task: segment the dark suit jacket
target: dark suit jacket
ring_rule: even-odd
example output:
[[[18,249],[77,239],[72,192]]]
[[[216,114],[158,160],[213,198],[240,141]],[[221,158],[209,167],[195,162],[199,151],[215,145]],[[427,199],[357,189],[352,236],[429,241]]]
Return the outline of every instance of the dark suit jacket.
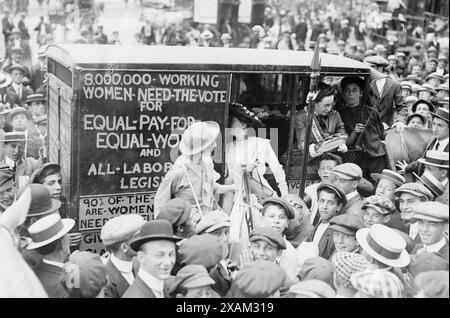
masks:
[[[319,255],[317,255],[321,257],[328,260],[331,256],[335,250],[335,248],[333,240],[333,234],[334,230],[333,230],[328,227],[325,231],[320,240],[318,245]],[[310,242],[312,242],[315,234],[320,223],[322,222],[319,222],[317,226],[315,226],[313,231],[311,233],[309,239]]]
[[[41,69],[40,64],[36,64],[32,66],[30,72],[30,87],[35,91],[40,87],[42,86],[44,78],[44,73]]]
[[[422,175],[424,171],[424,167],[416,160],[407,165],[405,169],[405,172],[410,173],[414,172],[420,176]],[[427,146],[422,155],[421,158],[425,158],[426,154],[427,151],[430,150],[434,149],[438,140],[436,139],[438,138],[434,137]],[[449,144],[448,143],[444,150],[444,152],[449,152]]]
[[[155,296],[152,291],[150,287],[148,287],[145,283],[140,277],[138,274],[135,279],[133,283],[125,292],[122,296],[122,298],[155,298]]]
[[[105,298],[121,298],[130,286],[130,285],[120,272],[113,263],[109,260],[105,266],[107,270],[108,279],[109,277],[108,283],[105,287]]]
[[[407,106],[404,100],[402,93],[401,85],[397,82],[391,79],[392,78],[387,78],[382,92],[381,97],[380,95],[375,82],[371,84],[371,89],[369,93],[370,102],[372,107],[376,107],[381,117],[382,121],[389,125],[389,128],[396,121],[401,121],[406,124],[407,117],[408,113]],[[397,118],[394,117],[396,111],[397,113]]]
[[[23,86],[22,92],[22,96],[23,97],[19,98],[11,84],[11,85],[6,88],[6,101],[10,103],[10,104],[12,108],[14,104],[16,104],[20,106],[24,105],[24,101],[28,99],[28,96],[33,94],[33,90],[27,86]]]
[[[60,278],[62,274],[62,268],[42,262],[34,268],[34,272],[42,284],[50,299],[51,298],[68,298],[68,294],[63,287],[60,282]]]
[[[358,193],[356,196],[349,200],[345,206],[343,207],[343,211],[344,213],[353,214],[361,217],[362,218],[363,217],[361,209],[362,205],[362,199],[360,195]]]
[[[7,17],[3,17],[2,20],[2,33],[8,36],[9,36],[14,27],[14,25],[10,23],[10,22]]]
[[[449,243],[450,242],[446,241],[446,245],[443,245],[445,246],[441,248],[437,254],[443,258],[448,262],[449,262]],[[417,251],[422,248],[423,248],[423,243],[419,243],[421,244],[417,244],[411,253],[411,255],[417,254]]]
[[[18,186],[19,182],[19,176],[30,176],[31,178],[31,174],[42,164],[42,160],[37,160],[33,158],[25,158],[27,159],[22,159],[18,165],[16,166],[15,177],[16,186]],[[4,158],[2,158],[1,163],[6,163]]]

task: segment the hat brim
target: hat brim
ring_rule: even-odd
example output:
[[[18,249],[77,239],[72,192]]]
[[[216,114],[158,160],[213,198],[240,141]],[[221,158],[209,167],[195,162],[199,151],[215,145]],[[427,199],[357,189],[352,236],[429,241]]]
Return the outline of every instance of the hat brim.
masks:
[[[435,113],[431,112],[432,117],[437,117],[447,122],[448,123],[449,123],[449,119],[447,118],[445,118]]]
[[[249,239],[250,242],[252,242],[260,240],[264,241],[271,245],[271,246],[281,250],[285,250],[286,248],[285,246],[281,246],[281,245],[265,236],[256,234],[257,235],[251,235],[251,237]]]
[[[371,228],[364,228],[356,232],[356,239],[359,244],[370,256],[374,258],[378,261],[389,266],[396,267],[406,267],[410,262],[410,256],[405,248],[401,253],[398,259],[393,260],[385,257],[379,254],[368,245],[367,241],[367,237]]]
[[[14,111],[14,108],[7,116],[7,122],[9,122],[17,115],[21,113],[25,115],[26,116],[28,120],[32,120],[32,113],[29,111],[25,109],[25,110]]]
[[[46,215],[52,213],[56,211],[61,207],[61,203],[59,200],[53,199],[52,200],[52,207],[42,212],[36,213],[30,213],[26,216],[29,217],[41,216]]]
[[[200,153],[212,145],[213,145],[220,133],[220,126],[215,122],[208,121],[204,122],[207,123],[214,130],[213,135],[214,138],[211,138],[210,142],[206,144],[204,144],[199,147],[192,148],[187,146],[182,142],[180,142],[179,147],[180,152],[185,155],[195,155]]]
[[[342,172],[334,171],[329,172],[333,174],[334,174],[341,178],[345,180],[352,180],[361,179],[359,178],[352,177],[346,174],[340,173]]]
[[[73,228],[75,224],[75,220],[71,219],[62,219],[61,221],[63,224],[63,229],[60,231],[54,236],[44,241],[35,243],[36,242],[33,242],[29,243],[26,247],[26,249],[31,250],[39,248],[49,244],[64,236],[66,234]]]
[[[38,102],[39,101],[44,102],[48,100],[45,98],[41,98],[37,99],[25,100],[24,103]]]
[[[196,279],[188,283],[182,284],[181,285],[186,288],[193,288],[206,286],[215,284],[215,281],[208,275],[204,275],[206,276],[199,277]]]
[[[224,221],[215,224],[210,227],[207,228],[201,231],[201,233],[210,233],[218,229],[226,227],[231,227],[231,222],[229,221]]]
[[[434,196],[435,199],[444,193],[445,189],[444,190],[436,189],[432,188],[434,187],[429,186],[427,182],[425,181],[419,176],[414,172],[413,173],[413,174],[416,178],[422,182],[424,186],[428,188],[428,190],[430,190]]]
[[[142,244],[152,241],[159,240],[164,240],[171,241],[175,243],[181,241],[182,239],[181,237],[165,235],[149,235],[142,237],[132,240],[129,245],[132,249],[137,252]]]
[[[4,82],[0,84],[0,88],[4,88],[9,86],[12,82],[12,78],[8,75],[6,75],[8,76],[4,75],[6,78]]]
[[[443,168],[447,168],[448,170],[449,166],[450,165],[442,165],[434,163],[427,162],[426,159],[422,158],[421,158],[417,160],[419,161],[418,162],[423,164],[433,166]]]
[[[290,220],[295,218],[295,212],[290,204],[279,198],[275,197],[269,197],[264,200],[262,204],[264,206],[268,203],[274,203],[280,205],[284,208],[288,218]]]
[[[46,170],[52,167],[60,168],[58,169],[61,170],[61,169],[60,165],[53,163],[48,163],[43,165],[42,166],[33,172],[30,178],[30,183],[38,183],[36,179]]]
[[[448,223],[448,219],[447,221],[430,216],[421,214],[417,215],[414,214],[411,219],[413,221],[424,220],[433,222],[437,222]]]
[[[329,228],[335,231],[348,235],[355,235],[357,231],[358,230],[353,230],[341,225],[337,224],[333,224],[329,226]]]
[[[370,175],[371,177],[374,181],[378,181],[383,178],[388,179],[393,182],[397,185],[400,186],[404,184],[400,181],[393,178],[389,176],[384,175],[377,173],[371,173]]]

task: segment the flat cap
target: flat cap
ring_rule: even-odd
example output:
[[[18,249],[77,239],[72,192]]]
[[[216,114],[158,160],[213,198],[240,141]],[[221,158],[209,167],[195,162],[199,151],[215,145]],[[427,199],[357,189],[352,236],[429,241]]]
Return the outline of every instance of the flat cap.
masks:
[[[448,205],[439,202],[431,201],[426,202],[420,202],[411,207],[413,212],[412,219],[419,220],[425,220],[433,222],[448,222],[449,218],[449,209]]]
[[[371,264],[365,257],[360,254],[348,252],[338,252],[333,255],[331,260],[333,267],[335,275],[341,278],[344,287],[351,287],[352,285],[350,280],[350,276],[355,273],[360,272],[366,271],[371,269]]]
[[[172,285],[170,286],[169,293],[170,295],[174,296],[179,288],[183,289],[201,287],[215,284],[215,282],[209,275],[205,267],[201,265],[194,264],[190,264],[182,267],[177,273]]]
[[[209,271],[213,267],[219,263],[223,256],[224,252],[224,247],[223,245],[217,236],[206,233],[201,235],[195,235],[181,242],[178,250],[177,257],[179,264],[184,265],[195,264],[204,266]]]
[[[351,282],[354,288],[374,298],[403,298],[405,294],[405,289],[402,283],[398,277],[394,274],[386,270],[382,269],[353,273],[350,277]]]
[[[226,227],[230,227],[231,223],[230,218],[226,213],[221,210],[215,210],[211,212],[203,215],[196,227],[196,233],[201,234],[205,232],[210,233],[220,228]]]
[[[329,190],[335,193],[339,200],[341,204],[345,205],[347,202],[346,195],[339,189],[333,185],[324,183],[322,183],[317,189],[317,194],[318,196],[320,192],[325,189]]]
[[[289,202],[288,203],[285,199],[277,197],[267,197],[262,203],[263,207],[270,203],[273,203],[282,206],[285,211],[286,215],[288,219],[293,219],[295,216],[295,212]]]
[[[336,294],[335,290],[328,284],[319,280],[311,279],[309,280],[301,281],[291,286],[289,290],[288,297],[291,298],[335,298]]]
[[[309,258],[305,260],[299,274],[303,281],[304,280],[317,279],[331,285],[333,284],[333,268],[331,262],[319,256]]]
[[[257,261],[251,262],[243,267],[238,273],[234,281],[234,283],[244,297],[255,298],[266,298],[272,295],[282,287],[286,280],[286,275],[279,265],[269,261],[259,260]]]
[[[370,66],[381,66],[385,67],[389,65],[389,61],[380,56],[376,55],[374,56],[369,56],[364,59],[364,63],[369,65]]]
[[[394,195],[398,197],[403,193],[409,193],[415,196],[420,197],[427,198],[425,199],[432,200],[433,198],[433,194],[423,185],[416,183],[405,183],[405,184],[401,186],[394,191]]]
[[[363,200],[361,209],[364,210],[369,207],[373,208],[374,209],[378,212],[384,215],[388,215],[392,214],[397,211],[396,210],[395,206],[392,201],[387,198],[380,196],[375,195],[368,197]]]
[[[270,227],[258,227],[253,230],[249,238],[250,242],[255,242],[253,241],[261,240],[265,241],[275,247],[282,250],[286,249],[286,245],[285,241],[279,232],[278,232]]]
[[[191,211],[191,204],[187,201],[180,198],[175,198],[162,205],[160,209],[160,213],[158,214],[157,219],[163,219],[167,220],[175,227],[182,224],[187,220],[190,215]]]
[[[423,272],[436,271],[440,270],[449,271],[449,263],[443,258],[437,254],[424,251],[419,254],[411,255],[411,261],[408,266],[408,270],[412,275],[414,277]]]
[[[426,272],[421,273],[415,278],[415,282],[418,287],[423,291],[426,298],[449,298],[449,271],[432,271]]]
[[[361,217],[357,215],[351,214],[342,214],[334,217],[330,221],[330,226],[329,228],[341,233],[349,235],[354,235],[360,229],[365,227],[364,223]]]
[[[348,180],[361,179],[363,175],[361,168],[357,165],[353,163],[344,163],[333,168],[331,172],[332,173],[344,179]]]
[[[140,228],[145,222],[141,215],[134,214],[129,214],[125,215],[121,215],[113,218],[107,221],[104,225],[101,230],[100,237],[103,242],[104,246],[109,246],[115,243],[121,242],[129,239],[139,232]]]

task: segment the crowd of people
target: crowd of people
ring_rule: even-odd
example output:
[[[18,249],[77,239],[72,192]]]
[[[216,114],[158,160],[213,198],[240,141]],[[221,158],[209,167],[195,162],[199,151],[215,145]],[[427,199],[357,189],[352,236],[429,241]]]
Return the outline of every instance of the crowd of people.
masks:
[[[47,161],[47,90],[45,45],[37,51],[38,64],[28,67],[19,48],[25,32],[14,32],[14,26],[2,21],[6,52],[0,75],[0,248],[0,297],[115,298],[372,298],[449,298],[449,178],[449,108],[448,49],[435,37],[414,45],[412,52],[397,46],[372,45],[369,33],[353,43],[348,39],[362,31],[346,16],[326,17],[330,28],[314,24],[300,12],[298,18],[267,7],[263,25],[257,25],[237,44],[238,33],[226,20],[217,31],[212,26],[191,24],[186,34],[172,25],[157,37],[150,21],[142,27],[140,40],[145,44],[191,45],[305,50],[306,35],[311,33],[310,43],[318,41],[322,52],[327,51],[327,43],[336,42],[339,52],[332,53],[359,60],[371,67],[375,74],[369,88],[368,98],[364,100],[365,82],[357,76],[319,84],[318,92],[309,92],[308,101],[315,103],[311,139],[305,142],[309,116],[304,108],[294,114],[296,146],[316,162],[319,181],[306,187],[304,198],[289,192],[284,169],[267,139],[251,136],[249,132],[263,123],[251,107],[238,103],[230,103],[228,128],[231,138],[225,149],[226,175],[224,183],[219,183],[220,175],[215,169],[212,155],[222,128],[215,122],[195,122],[184,131],[179,146],[180,154],[164,178],[155,195],[153,220],[147,221],[135,214],[117,216],[106,222],[99,235],[108,252],[102,255],[76,250],[84,236],[74,231],[76,222],[67,215],[60,164]],[[406,131],[433,133],[417,160],[397,162],[389,167],[384,139],[389,129],[401,135]],[[345,135],[345,141],[333,152],[321,152],[317,146],[320,140],[336,134]],[[98,25],[95,39],[84,43],[119,44],[118,32],[110,42]],[[362,161],[352,162],[342,159],[348,151],[356,148],[363,151]],[[375,9],[363,21],[376,21]],[[268,166],[276,182],[265,179]],[[448,28],[438,35],[448,37]]]

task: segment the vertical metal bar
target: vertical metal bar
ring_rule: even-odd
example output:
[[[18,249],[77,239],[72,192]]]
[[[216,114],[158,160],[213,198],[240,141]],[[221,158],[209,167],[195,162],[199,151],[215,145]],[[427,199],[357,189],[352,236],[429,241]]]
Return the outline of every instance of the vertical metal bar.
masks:
[[[290,118],[289,137],[287,154],[286,171],[286,179],[288,179],[290,175],[291,169],[292,153],[293,149],[294,129],[294,117],[296,109],[296,105],[298,88],[298,83],[299,75],[290,75],[289,92],[291,93],[291,97],[288,103],[291,103],[290,112]]]

